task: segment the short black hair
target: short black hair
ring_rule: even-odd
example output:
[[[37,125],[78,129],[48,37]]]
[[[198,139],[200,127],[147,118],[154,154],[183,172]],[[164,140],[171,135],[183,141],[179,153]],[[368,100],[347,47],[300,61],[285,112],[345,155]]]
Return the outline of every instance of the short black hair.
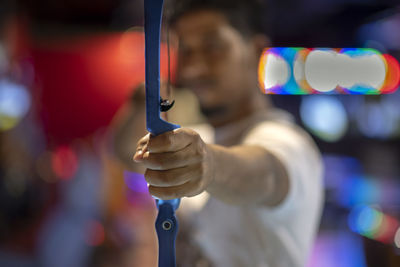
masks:
[[[182,15],[201,10],[215,10],[224,14],[232,26],[238,30],[245,38],[259,33],[268,34],[269,32],[268,13],[266,0],[171,0],[167,2],[167,18],[172,26]]]

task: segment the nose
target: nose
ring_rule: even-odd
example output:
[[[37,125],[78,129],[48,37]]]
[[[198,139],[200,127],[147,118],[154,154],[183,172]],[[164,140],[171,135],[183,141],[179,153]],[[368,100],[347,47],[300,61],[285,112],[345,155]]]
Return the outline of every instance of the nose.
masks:
[[[206,77],[209,70],[209,68],[204,56],[200,53],[196,52],[197,53],[193,53],[190,55],[186,55],[181,58],[180,63],[181,61],[179,70],[180,74],[180,78],[184,81],[189,81],[195,79],[203,78]]]

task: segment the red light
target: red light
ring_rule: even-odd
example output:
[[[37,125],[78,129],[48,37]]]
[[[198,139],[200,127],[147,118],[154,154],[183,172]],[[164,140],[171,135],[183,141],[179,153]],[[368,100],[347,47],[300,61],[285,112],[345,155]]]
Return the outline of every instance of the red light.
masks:
[[[373,238],[384,243],[391,243],[399,226],[399,222],[394,218],[388,215],[384,214],[383,218],[382,223],[378,231]]]
[[[92,220],[87,223],[87,228],[85,240],[86,243],[91,246],[98,246],[104,243],[105,239],[105,231],[103,226],[100,222],[93,220]]]
[[[396,59],[391,56],[392,55],[384,54],[383,56],[387,64],[387,72],[385,81],[384,86],[380,89],[381,93],[385,94],[392,93],[399,87],[400,81],[400,66]]]
[[[52,154],[51,162],[53,171],[58,177],[62,179],[67,180],[73,177],[75,174],[78,168],[78,159],[76,154],[70,147],[64,146],[59,146]]]

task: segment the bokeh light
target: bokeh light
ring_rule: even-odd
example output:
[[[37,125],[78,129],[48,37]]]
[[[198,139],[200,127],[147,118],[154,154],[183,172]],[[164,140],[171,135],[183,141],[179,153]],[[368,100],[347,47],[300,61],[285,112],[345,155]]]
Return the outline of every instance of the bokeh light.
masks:
[[[91,246],[98,246],[104,243],[105,239],[105,231],[104,226],[98,221],[96,220],[92,220],[88,222],[86,226],[87,228],[85,240],[86,243]]]
[[[154,207],[154,199],[150,195],[148,191],[148,187],[147,183],[143,174],[133,172],[125,170],[123,174],[124,178],[125,185],[127,186],[128,190],[125,191],[127,201],[133,206],[146,207],[150,205]]]
[[[349,216],[349,225],[352,230],[356,232],[364,235],[371,238],[378,232],[378,230],[382,223],[383,219],[383,214],[380,212],[368,206],[360,206],[362,207],[357,207],[352,210]]]
[[[262,92],[266,94],[319,94],[323,93],[336,94],[381,94],[392,93],[398,89],[400,80],[400,69],[399,64],[395,58],[387,54],[383,55],[376,50],[369,48],[346,48],[342,49],[322,48],[311,49],[305,48],[269,48],[265,49],[260,59],[259,66],[259,84]]]
[[[53,172],[61,179],[66,180],[70,179],[74,176],[78,169],[78,158],[75,152],[68,146],[60,146],[52,153],[52,157],[51,161]]]
[[[141,174],[133,172],[128,171],[124,171],[124,179],[125,183],[129,189],[135,192],[140,193],[148,193],[147,183],[146,182],[143,174]]]
[[[366,204],[382,203],[385,201],[384,196],[384,191],[381,185],[377,179],[373,179],[359,175],[353,175],[347,177],[341,182],[341,186],[337,191],[337,195],[336,197],[337,201],[345,207],[354,207],[355,205]]]
[[[391,105],[384,98],[383,101],[377,102],[379,101],[364,101],[357,111],[355,115],[356,115],[356,124],[360,132],[364,135],[370,138],[389,138],[395,134],[399,126],[399,116],[397,103],[395,107]]]
[[[398,228],[399,227],[399,223],[397,219],[382,212],[370,206],[364,205],[354,207],[351,211],[348,218],[348,223],[351,230],[365,237],[389,244],[393,242]]]
[[[84,138],[95,133],[99,129],[107,127],[118,110],[133,93],[145,80],[144,61],[144,32],[127,31],[123,33],[114,32],[99,34],[84,35],[60,41],[44,42],[31,48],[32,60],[35,73],[35,88],[41,92],[39,109],[40,121],[43,125],[44,131],[47,137],[57,144],[71,143],[75,138]],[[167,80],[168,68],[167,46],[162,42],[160,52],[161,62],[160,69],[161,79]],[[171,76],[174,77],[175,55],[173,47],[171,45]]]
[[[314,95],[312,96],[308,96],[303,98],[300,108],[300,112],[301,118],[306,127],[314,134],[323,140],[330,142],[336,141],[343,137],[348,127],[348,117],[343,105],[338,99],[331,96]]]
[[[22,86],[5,79],[0,80],[0,131],[6,131],[15,127],[18,123],[27,113],[30,107],[31,103],[31,98],[29,93],[26,88]]]

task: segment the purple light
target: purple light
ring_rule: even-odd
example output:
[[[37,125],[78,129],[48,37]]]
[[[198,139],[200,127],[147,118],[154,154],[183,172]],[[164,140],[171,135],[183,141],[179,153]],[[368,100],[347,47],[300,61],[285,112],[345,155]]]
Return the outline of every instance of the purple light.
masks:
[[[334,267],[338,266],[343,267],[366,267],[365,256],[363,250],[361,238],[353,235],[345,231],[329,231],[325,232],[321,232],[318,236],[311,254],[307,267]]]
[[[137,193],[148,193],[148,191],[147,182],[146,182],[143,174],[136,173],[128,171],[124,171],[124,179],[125,183],[129,189]]]

